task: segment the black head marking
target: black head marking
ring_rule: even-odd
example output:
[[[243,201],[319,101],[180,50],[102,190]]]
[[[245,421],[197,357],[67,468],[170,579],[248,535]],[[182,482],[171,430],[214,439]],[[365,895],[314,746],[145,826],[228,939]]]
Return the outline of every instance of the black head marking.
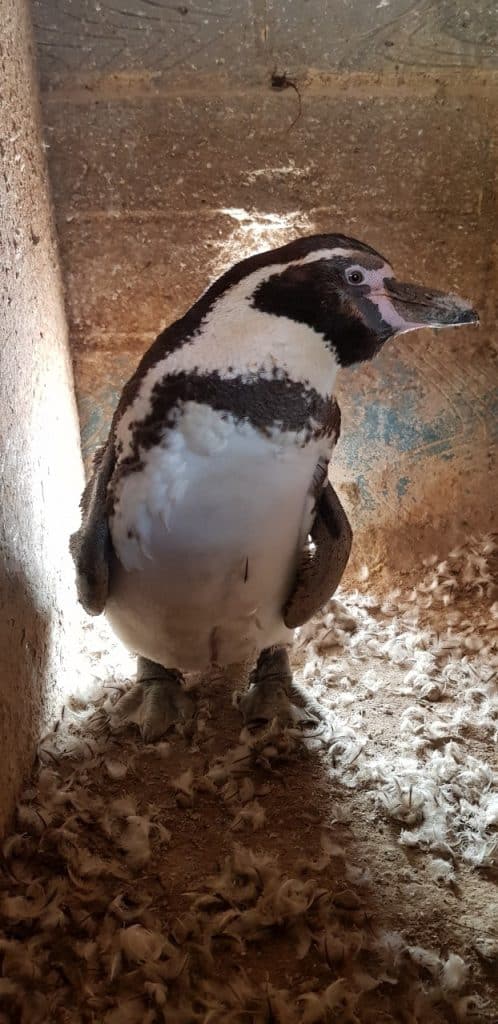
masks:
[[[133,402],[144,376],[153,365],[190,341],[197,335],[204,320],[208,315],[219,298],[232,287],[257,270],[277,264],[284,264],[304,259],[314,251],[340,248],[360,254],[366,267],[369,260],[376,260],[381,265],[386,261],[376,250],[361,241],[339,234],[320,234],[306,237],[300,237],[282,246],[253,255],[235,264],[214,282],[184,316],[162,331],[144,355],[135,373],[125,386],[118,406],[118,416]],[[370,358],[367,354],[359,358]]]
[[[336,254],[330,259],[326,258],[289,267],[281,273],[276,272],[258,286],[251,299],[252,305],[263,312],[285,317],[307,325],[321,335],[329,346],[334,350],[341,365],[346,366],[372,358],[393,333],[392,327],[383,320],[376,304],[369,297],[369,285],[362,284],[349,287],[344,276],[345,271],[356,259]],[[358,256],[358,264],[369,270],[379,270],[384,264],[384,260],[372,251],[364,256]]]

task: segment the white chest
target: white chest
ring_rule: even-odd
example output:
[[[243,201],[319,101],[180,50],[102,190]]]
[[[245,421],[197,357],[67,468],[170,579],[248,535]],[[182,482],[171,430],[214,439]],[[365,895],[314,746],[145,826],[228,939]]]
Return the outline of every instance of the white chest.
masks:
[[[116,493],[115,513],[110,523],[114,546],[120,563],[114,569],[108,612],[115,628],[129,646],[158,662],[180,668],[202,668],[212,660],[227,663],[248,657],[264,647],[289,638],[280,614],[295,573],[297,557],[310,527],[313,502],[310,487],[319,457],[330,455],[328,442],[311,442],[303,446],[295,436],[275,431],[268,437],[246,423],[240,425],[205,406],[187,402],[174,430],[166,432],[162,443],[143,453],[143,468],[122,478]]]

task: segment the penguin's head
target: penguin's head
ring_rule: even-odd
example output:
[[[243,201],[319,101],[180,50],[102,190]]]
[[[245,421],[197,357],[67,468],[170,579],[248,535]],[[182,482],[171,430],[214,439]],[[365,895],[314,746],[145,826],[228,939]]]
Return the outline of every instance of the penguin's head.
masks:
[[[439,328],[478,323],[478,315],[468,303],[457,296],[418,285],[398,281],[392,268],[385,258],[366,244],[340,235],[321,235],[301,239],[243,262],[247,272],[253,270],[258,279],[250,298],[250,306],[264,313],[287,318],[307,325],[320,334],[334,352],[341,366],[347,366],[372,358],[390,337],[424,327]]]

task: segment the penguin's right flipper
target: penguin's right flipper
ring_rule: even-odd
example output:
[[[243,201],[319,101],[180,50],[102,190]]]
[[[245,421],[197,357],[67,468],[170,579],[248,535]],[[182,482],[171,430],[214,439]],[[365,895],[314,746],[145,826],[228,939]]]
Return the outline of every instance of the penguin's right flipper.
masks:
[[[311,531],[311,537],[314,543],[314,553],[305,551],[299,567],[293,589],[284,607],[283,616],[286,626],[292,629],[304,624],[324,606],[336,590],[342,577],[349,558],[352,540],[352,531],[346,514],[331,484],[327,482],[321,491],[317,501],[315,518]]]
[[[95,453],[92,473],[83,493],[80,505],[82,513],[82,523],[80,529],[70,537],[70,549],[76,568],[76,582],[79,601],[89,615],[100,615],[105,607],[108,595],[109,579],[109,568],[112,546],[107,515],[107,488],[115,466],[115,457],[112,439]]]

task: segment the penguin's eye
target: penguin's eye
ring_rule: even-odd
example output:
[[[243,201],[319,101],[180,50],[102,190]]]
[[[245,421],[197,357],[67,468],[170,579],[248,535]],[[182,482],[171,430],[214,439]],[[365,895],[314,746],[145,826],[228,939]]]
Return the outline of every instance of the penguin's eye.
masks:
[[[351,269],[346,272],[346,278],[347,282],[351,284],[356,285],[362,284],[365,280],[364,275],[361,270],[355,269]]]

